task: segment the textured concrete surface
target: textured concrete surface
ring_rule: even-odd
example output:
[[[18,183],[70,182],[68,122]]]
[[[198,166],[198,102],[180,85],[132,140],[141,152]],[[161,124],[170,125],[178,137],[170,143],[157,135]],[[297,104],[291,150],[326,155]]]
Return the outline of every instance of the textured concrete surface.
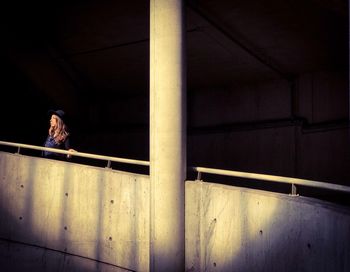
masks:
[[[0,237],[28,244],[42,248],[46,248],[105,262],[118,266],[140,271],[149,265],[149,178],[144,176],[123,173],[107,169],[37,158],[15,155],[1,154],[0,159],[1,178],[0,209]],[[37,261],[46,261],[44,257]]]
[[[197,271],[292,271],[350,271],[350,216],[349,209],[345,209],[312,199],[246,189],[229,186],[199,182],[186,182],[186,264],[188,270]]]
[[[38,271],[149,271],[149,177],[107,169],[0,152],[0,266],[7,271],[25,271],[31,269]],[[345,271],[350,271],[350,212],[347,208],[313,199],[279,194],[197,181],[186,181],[185,217],[186,271]]]

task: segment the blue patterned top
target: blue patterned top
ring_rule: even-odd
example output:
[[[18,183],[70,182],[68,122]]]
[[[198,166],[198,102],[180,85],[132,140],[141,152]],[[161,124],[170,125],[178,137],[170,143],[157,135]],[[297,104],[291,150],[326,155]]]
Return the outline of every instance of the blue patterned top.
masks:
[[[45,147],[53,148],[62,149],[68,150],[70,147],[69,140],[68,136],[64,142],[60,143],[59,144],[55,142],[54,138],[50,136],[48,136],[44,144]],[[43,156],[49,158],[59,159],[63,159],[67,156],[65,154],[61,154],[49,151],[43,151]]]

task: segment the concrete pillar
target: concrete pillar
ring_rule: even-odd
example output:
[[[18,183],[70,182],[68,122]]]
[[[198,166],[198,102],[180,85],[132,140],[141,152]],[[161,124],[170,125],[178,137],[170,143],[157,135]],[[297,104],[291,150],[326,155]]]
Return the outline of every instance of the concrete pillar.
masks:
[[[186,176],[186,83],[185,77],[183,4],[182,0],[150,0],[150,7],[150,178],[151,182],[150,215],[151,232],[150,241],[150,271],[184,271],[185,266],[184,217],[184,183]]]

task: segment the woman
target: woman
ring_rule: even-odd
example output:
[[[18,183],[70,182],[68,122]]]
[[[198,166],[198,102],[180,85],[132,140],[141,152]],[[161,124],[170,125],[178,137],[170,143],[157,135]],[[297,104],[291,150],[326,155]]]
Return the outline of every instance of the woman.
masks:
[[[69,138],[70,134],[69,135],[68,129],[64,121],[64,117],[65,115],[64,111],[60,110],[50,110],[49,115],[51,116],[50,121],[50,126],[48,131],[48,135],[44,144],[45,147],[63,149],[70,151],[76,151],[70,147],[70,142]],[[71,158],[71,155],[67,155],[53,152],[49,151],[44,151],[43,154],[44,157],[49,158],[63,160]]]

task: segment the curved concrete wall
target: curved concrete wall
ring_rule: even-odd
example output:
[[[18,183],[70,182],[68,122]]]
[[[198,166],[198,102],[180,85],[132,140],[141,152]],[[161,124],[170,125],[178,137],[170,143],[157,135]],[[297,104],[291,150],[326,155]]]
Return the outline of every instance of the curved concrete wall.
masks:
[[[69,163],[0,152],[0,266],[3,271],[25,271],[31,269],[39,272],[44,271],[149,271],[149,177],[79,164]],[[186,181],[186,271],[350,271],[350,210],[317,200],[196,181]]]
[[[107,271],[116,271],[120,268],[141,271],[149,264],[149,177],[114,171],[109,169],[24,156],[1,153],[0,158],[1,187],[0,194],[0,236],[3,242],[14,244],[18,247],[21,243],[25,243],[26,247],[23,251],[26,256],[19,254],[20,259],[29,260],[24,263],[24,267],[42,267],[38,271],[46,271],[45,266],[59,261],[51,261],[56,258],[64,260],[63,256],[74,256],[79,259],[70,271],[96,271],[97,265]],[[0,255],[14,255],[14,249]],[[90,270],[91,260],[100,260],[99,264],[95,262]],[[46,253],[49,249],[51,260],[46,260]],[[42,258],[36,258],[38,251],[42,251]],[[33,246],[33,250],[28,250],[27,246]]]
[[[350,271],[350,214],[349,210],[312,199],[266,192],[229,186],[199,182],[187,182],[186,187],[186,259],[187,268],[196,271],[269,271],[291,271]]]

